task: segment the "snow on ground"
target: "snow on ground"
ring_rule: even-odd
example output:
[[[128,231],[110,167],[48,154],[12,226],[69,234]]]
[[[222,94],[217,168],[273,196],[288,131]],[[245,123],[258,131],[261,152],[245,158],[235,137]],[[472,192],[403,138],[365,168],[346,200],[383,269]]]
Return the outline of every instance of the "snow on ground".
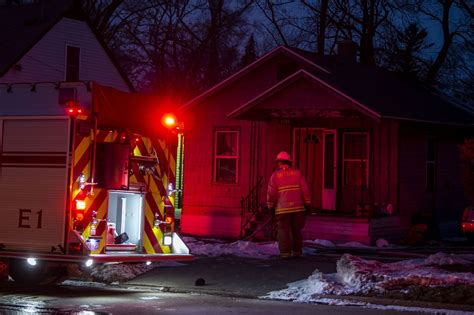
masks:
[[[383,307],[361,302],[347,301],[340,298],[333,300],[323,295],[336,295],[341,296],[353,294],[365,295],[363,294],[381,293],[395,289],[402,289],[411,286],[435,287],[465,285],[474,286],[474,273],[466,272],[450,272],[439,266],[454,265],[474,265],[474,255],[451,255],[443,253],[439,253],[423,258],[412,259],[389,263],[383,263],[378,261],[365,259],[345,253],[337,262],[337,272],[333,274],[324,274],[316,270],[306,279],[288,284],[287,289],[270,292],[262,298],[315,303],[346,305],[354,305],[358,303],[366,307],[377,308]],[[279,255],[278,247],[276,242],[257,243],[244,241],[238,241],[230,243],[214,239],[200,239],[185,237],[184,241],[190,249],[191,253],[197,257],[201,256],[214,257],[226,255],[258,259],[265,259]],[[173,262],[147,264],[108,264],[94,268],[90,273],[95,280],[110,283],[124,282],[152,269],[162,266],[173,266],[180,267],[183,263]],[[358,243],[335,244],[329,241],[321,240],[315,240],[307,243],[327,248],[338,247],[342,248],[355,247],[366,249],[377,249],[377,247],[371,247]],[[310,255],[318,250],[311,246],[304,248],[305,255]],[[379,247],[393,246],[381,240]],[[450,311],[441,314],[464,314]]]
[[[124,263],[111,263],[98,265],[93,267],[87,272],[83,274],[83,278],[90,278],[95,281],[106,283],[119,284],[117,283],[128,281],[144,273],[156,268],[163,267],[176,267],[183,266],[183,263],[171,261],[166,261],[162,262],[157,262],[149,264],[143,263],[134,263],[130,264]],[[68,285],[80,285],[81,282],[70,280],[66,280],[61,284]],[[87,285],[91,282],[83,282]],[[99,283],[98,286],[103,285]]]
[[[196,256],[203,256],[214,257],[227,255],[240,257],[244,257],[258,259],[267,259],[273,256],[278,256],[279,254],[278,246],[276,242],[267,242],[259,243],[244,241],[237,241],[230,243],[225,243],[221,241],[213,239],[201,240],[189,237],[184,237],[183,240],[189,248],[191,253]]]
[[[377,261],[363,259],[346,253],[337,261],[337,274],[323,274],[317,270],[307,279],[288,284],[288,288],[283,290],[270,292],[265,298],[299,301],[297,302],[317,302],[320,295],[341,295],[374,293],[401,287],[407,287],[412,285],[427,286],[474,285],[474,274],[469,272],[449,272],[437,267],[448,265],[469,265],[473,262],[454,255],[450,255],[443,253],[438,253],[423,259],[413,259],[390,263],[384,263]]]

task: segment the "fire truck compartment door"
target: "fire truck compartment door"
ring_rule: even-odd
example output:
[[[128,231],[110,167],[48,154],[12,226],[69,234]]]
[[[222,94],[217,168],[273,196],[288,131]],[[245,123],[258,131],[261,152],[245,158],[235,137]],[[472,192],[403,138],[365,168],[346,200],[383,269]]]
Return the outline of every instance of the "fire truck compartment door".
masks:
[[[4,245],[6,250],[22,250],[50,252],[55,248],[59,250],[60,246],[64,246],[67,202],[68,172],[68,155],[70,128],[69,119],[65,117],[23,118],[0,118],[0,138],[1,144],[0,149],[0,242]]]
[[[116,234],[127,233],[128,239],[127,243],[136,245],[141,249],[143,235],[144,217],[144,203],[143,199],[144,195],[140,193],[133,193],[122,191],[109,191],[108,208],[108,221],[111,223],[115,223]]]

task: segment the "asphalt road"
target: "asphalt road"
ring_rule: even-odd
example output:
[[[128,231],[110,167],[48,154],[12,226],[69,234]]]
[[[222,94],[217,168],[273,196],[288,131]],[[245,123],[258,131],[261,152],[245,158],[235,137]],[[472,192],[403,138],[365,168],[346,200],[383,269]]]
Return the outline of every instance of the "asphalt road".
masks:
[[[327,258],[315,255],[299,260],[283,260],[276,258],[264,260],[233,257],[214,257],[198,258],[191,262],[184,263],[180,266],[159,267],[128,282],[127,285],[153,286],[163,287],[182,292],[195,292],[242,297],[256,298],[269,292],[286,288],[288,283],[308,278],[316,269],[324,273],[336,273],[336,257]],[[199,277],[205,280],[205,286],[196,286],[196,281]]]
[[[78,286],[39,286],[35,287],[19,286],[12,283],[5,283],[0,288],[0,314],[120,314],[134,315],[145,314],[266,314],[322,314],[351,315],[362,314],[373,315],[380,314],[382,310],[350,306],[335,306],[311,304],[301,304],[289,302],[229,297],[192,293],[172,293],[149,289],[116,288],[109,286],[98,287],[94,284]],[[420,312],[386,310],[383,314],[427,314]]]
[[[312,255],[300,260],[291,260],[285,261],[275,258],[264,260],[233,257],[202,257],[195,260],[170,266],[165,264],[137,277],[131,281],[110,285],[95,282],[71,281],[69,285],[29,286],[22,286],[12,282],[0,283],[0,314],[23,314],[27,313],[50,314],[163,314],[348,314],[413,314],[419,313],[450,314],[474,314],[472,307],[467,309],[462,306],[437,304],[409,300],[394,300],[366,297],[344,297],[353,306],[309,304],[259,299],[269,292],[286,288],[288,283],[308,278],[316,270],[326,273],[335,273],[337,256]],[[460,310],[458,312],[432,311],[436,309]],[[196,285],[196,279],[204,279],[204,285]],[[336,304],[335,295],[329,304]]]

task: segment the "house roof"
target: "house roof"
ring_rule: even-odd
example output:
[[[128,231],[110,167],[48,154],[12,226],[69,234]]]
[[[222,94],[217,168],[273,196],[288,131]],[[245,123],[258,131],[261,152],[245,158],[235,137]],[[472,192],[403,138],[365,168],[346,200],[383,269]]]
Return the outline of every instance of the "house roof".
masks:
[[[292,49],[297,53],[314,62],[323,66],[332,73],[324,77],[318,76],[334,88],[358,101],[379,114],[382,118],[387,118],[425,122],[469,125],[474,123],[474,115],[431,91],[420,83],[379,67],[365,66],[355,62],[343,62],[335,56],[322,56],[296,49]]]
[[[64,17],[87,21],[90,28],[90,24],[82,9],[77,6],[78,2],[73,0],[43,0],[36,3],[26,5],[10,6],[0,6],[0,78],[16,63],[39,41]],[[119,65],[115,57],[107,47],[103,41],[91,27],[93,33],[130,89],[134,90],[133,85]]]
[[[451,103],[442,97],[435,94],[419,83],[408,80],[396,74],[380,68],[361,65],[355,62],[344,62],[334,56],[320,56],[303,50],[279,46],[256,61],[182,106],[179,110],[186,110],[205,100],[210,96],[220,91],[271,58],[279,54],[284,54],[290,57],[299,59],[308,65],[312,65],[314,70],[310,71],[312,76],[325,84],[327,88],[332,90],[380,117],[393,119],[422,122],[449,124],[470,125],[474,123],[474,116],[469,112]],[[229,117],[237,117],[239,110],[249,110],[254,102],[250,101],[229,114]],[[262,91],[263,94],[269,91]]]
[[[190,108],[204,100],[208,97],[219,91],[250,72],[255,69],[260,65],[264,63],[268,60],[278,55],[283,54],[290,56],[303,62],[314,67],[316,72],[317,71],[324,73],[329,73],[329,71],[323,67],[319,65],[290,49],[284,46],[279,46],[269,52],[252,63],[243,68],[236,73],[225,79],[188,102],[179,108],[180,111],[188,110]]]
[[[248,102],[233,111],[227,115],[230,118],[239,118],[243,116],[255,106],[261,103],[276,93],[283,90],[293,84],[300,80],[305,80],[328,89],[338,95],[349,101],[349,103],[353,105],[356,110],[363,112],[367,116],[378,119],[380,115],[347,95],[329,85],[324,81],[310,73],[302,69],[296,72],[265,91]]]

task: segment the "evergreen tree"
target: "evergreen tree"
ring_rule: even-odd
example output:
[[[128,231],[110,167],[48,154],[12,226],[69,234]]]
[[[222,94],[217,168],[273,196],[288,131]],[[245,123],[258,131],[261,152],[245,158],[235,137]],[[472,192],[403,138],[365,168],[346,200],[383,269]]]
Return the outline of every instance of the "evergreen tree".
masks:
[[[255,47],[255,43],[254,36],[253,33],[249,38],[246,45],[244,54],[243,55],[241,59],[241,66],[242,68],[250,64],[257,59]]]
[[[398,33],[392,47],[389,59],[389,67],[394,71],[402,73],[404,75],[415,78],[421,79],[426,71],[427,65],[425,60],[421,57],[424,50],[433,46],[433,44],[427,42],[427,36],[428,34],[424,28],[420,27],[415,23],[411,23],[405,28],[403,32]]]

